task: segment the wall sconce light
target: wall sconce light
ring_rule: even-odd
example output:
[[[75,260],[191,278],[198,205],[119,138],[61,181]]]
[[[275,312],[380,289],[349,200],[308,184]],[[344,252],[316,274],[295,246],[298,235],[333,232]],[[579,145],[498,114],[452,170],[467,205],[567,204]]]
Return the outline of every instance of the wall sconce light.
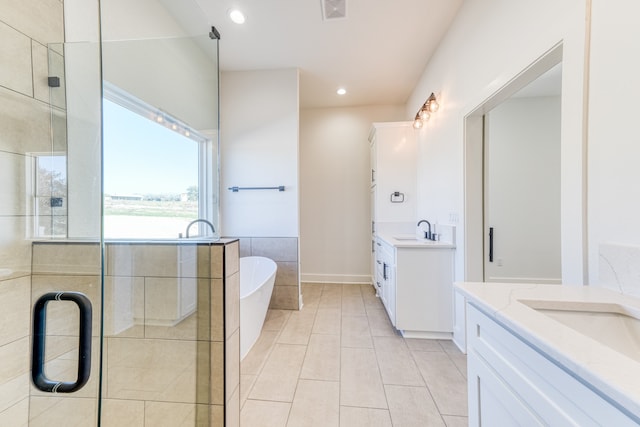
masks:
[[[429,120],[431,114],[437,111],[439,107],[439,105],[433,92],[429,97],[418,111],[415,117],[413,125],[414,129],[420,129],[423,125],[425,121]]]

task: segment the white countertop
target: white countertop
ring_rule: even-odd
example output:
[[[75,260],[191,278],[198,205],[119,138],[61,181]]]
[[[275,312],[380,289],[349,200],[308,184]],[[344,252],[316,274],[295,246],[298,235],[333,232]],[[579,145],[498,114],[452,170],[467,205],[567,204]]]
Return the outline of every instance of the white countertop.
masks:
[[[543,352],[549,358],[625,408],[636,415],[640,416],[640,362],[629,357],[571,328],[532,308],[520,301],[552,301],[555,305],[564,309],[592,304],[599,306],[604,303],[622,306],[631,311],[640,310],[640,299],[597,287],[525,284],[483,283],[459,283],[455,286],[478,308],[517,334],[523,339]]]
[[[378,232],[376,235],[385,242],[397,248],[416,248],[439,249],[455,249],[455,244],[445,241],[433,241],[425,239],[417,239],[415,235],[407,234],[394,234],[383,232]]]

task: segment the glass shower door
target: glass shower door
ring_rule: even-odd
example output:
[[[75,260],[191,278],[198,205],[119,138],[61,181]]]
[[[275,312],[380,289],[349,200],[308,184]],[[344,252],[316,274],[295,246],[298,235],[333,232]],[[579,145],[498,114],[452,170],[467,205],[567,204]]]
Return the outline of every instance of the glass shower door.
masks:
[[[223,309],[214,295],[222,295],[220,248],[213,243],[218,234],[217,198],[218,94],[217,40],[210,38],[207,23],[191,21],[198,34],[180,30],[177,34],[91,42],[49,43],[46,26],[55,26],[57,40],[64,40],[65,30],[74,31],[64,13],[79,5],[55,2],[51,19],[40,20],[42,10],[26,12],[19,7],[0,19],[2,54],[20,51],[21,56],[3,63],[0,88],[0,219],[0,426],[221,426],[224,418],[224,334],[220,335]],[[131,154],[103,146],[103,103],[111,102],[136,113],[155,111],[154,117],[142,117],[176,138],[173,153],[159,136],[144,150]],[[164,181],[181,186],[166,192],[127,190],[106,193],[105,182],[124,174],[129,182]],[[177,14],[188,20],[203,16],[195,2],[164,0],[157,5],[168,8],[166,16]],[[151,159],[151,152],[169,157],[180,169]],[[194,219],[207,219],[189,227],[190,241],[178,237]],[[102,6],[127,8],[127,2],[102,1]],[[111,13],[103,10],[102,30],[109,29]],[[134,130],[121,120],[109,120],[119,130]],[[14,15],[32,24],[22,29]],[[122,21],[114,23],[123,31],[130,31]],[[99,23],[86,22],[97,34]],[[131,169],[125,173],[124,164],[131,159]],[[123,64],[112,61],[130,55]],[[103,162],[112,167],[107,174]]]
[[[58,16],[61,20],[7,33],[9,25],[3,26],[0,41],[18,54],[14,61],[3,62],[3,67],[18,67],[15,73],[3,74],[0,84],[0,186],[3,202],[0,208],[0,382],[0,426],[32,426],[49,425],[82,426],[98,425],[100,411],[102,286],[101,211],[101,170],[100,49],[97,43],[46,44],[49,29],[55,39],[62,38],[62,5],[55,2],[51,17]],[[3,17],[16,27],[34,17],[14,18],[21,13],[18,8]]]
[[[217,369],[222,346],[212,332],[213,313],[221,314],[212,297],[213,292],[221,292],[220,282],[214,278],[214,241],[218,232],[217,209],[213,202],[217,197],[211,190],[217,188],[217,43],[205,32],[196,36],[103,41],[104,175],[104,222],[105,268],[102,411],[102,421],[111,425],[144,426],[205,426],[220,425],[222,402],[219,397],[224,374]],[[193,224],[196,219],[206,219],[211,226],[202,221]]]
[[[28,407],[28,423],[16,424],[33,426],[46,425],[87,426],[99,425],[101,370],[102,268],[100,199],[94,196],[101,188],[101,122],[99,69],[100,49],[97,43],[49,44],[47,52],[46,82],[49,94],[49,143],[47,149],[30,151],[29,175],[32,180],[33,216],[26,230],[31,245],[30,306],[31,335],[29,352],[30,376]]]
[[[104,309],[102,409],[101,418],[103,425],[138,427],[212,426],[223,425],[224,401],[221,393],[224,383],[222,339],[212,329],[223,312],[216,295],[223,293],[218,275],[215,240],[219,234],[217,210],[218,170],[218,86],[217,39],[209,37],[210,30],[196,1],[188,0],[157,2],[163,13],[140,16],[134,22],[126,18],[132,14],[130,2],[113,2],[105,0],[102,4],[103,152]],[[165,14],[175,20],[173,27],[161,19]]]

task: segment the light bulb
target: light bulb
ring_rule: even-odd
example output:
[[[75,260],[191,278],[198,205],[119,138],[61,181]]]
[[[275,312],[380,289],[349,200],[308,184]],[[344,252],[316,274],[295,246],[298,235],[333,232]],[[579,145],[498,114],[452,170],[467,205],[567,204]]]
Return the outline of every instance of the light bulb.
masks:
[[[172,124],[171,128],[173,129],[171,130],[175,130],[173,131],[177,130],[177,126],[176,124]]]
[[[162,123],[163,121],[163,117],[159,115],[160,116],[157,116],[156,120],[158,123]]]
[[[426,121],[429,120],[430,116],[430,114],[427,108],[424,108],[420,110],[419,114],[420,118],[422,121]]]
[[[232,21],[233,22],[237,24],[242,24],[244,23],[246,19],[244,15],[240,10],[234,9],[229,11],[229,16]]]
[[[422,121],[419,117],[414,120],[413,125],[414,129],[419,129],[423,126],[423,122]]]
[[[338,88],[340,89],[337,89],[336,93],[339,95],[345,95],[346,93],[346,89],[342,88]]]
[[[431,112],[435,112],[438,110],[439,106],[435,99],[434,99],[429,102],[429,111]]]

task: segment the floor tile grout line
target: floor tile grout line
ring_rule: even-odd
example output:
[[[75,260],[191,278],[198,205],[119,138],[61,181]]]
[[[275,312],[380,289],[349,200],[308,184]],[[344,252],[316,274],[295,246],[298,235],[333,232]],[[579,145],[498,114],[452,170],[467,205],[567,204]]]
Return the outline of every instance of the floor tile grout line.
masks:
[[[302,359],[302,363],[299,370],[295,388],[294,391],[293,396],[287,417],[286,426],[288,426],[291,416],[296,396],[300,382],[301,378],[302,370],[304,366],[304,362],[306,358],[314,325],[316,320],[319,307],[316,307],[313,317],[313,320],[307,343],[305,346],[304,356]]]
[[[257,374],[255,376],[255,380],[248,391],[246,395],[247,397],[244,402],[241,406],[241,411],[249,397],[263,370],[276,345],[279,338],[286,325],[290,321],[291,317],[290,314],[284,324],[280,328],[273,342],[270,346],[266,353],[267,353],[262,363],[261,364]],[[240,371],[242,371],[242,366],[240,366]]]
[[[378,373],[383,390],[385,398],[385,402],[390,415],[391,417],[391,411],[389,408],[389,402],[386,391],[385,385],[383,379],[379,361],[375,344],[375,341],[370,329],[370,322],[369,325],[369,332],[372,338],[372,342],[374,354],[376,359],[376,365],[378,369]]]
[[[427,391],[433,402],[445,426],[446,426],[446,422],[444,419],[444,415],[448,415],[443,413],[431,390],[431,387],[429,386],[429,382],[425,376],[423,375],[421,370],[419,370],[419,372],[425,383]],[[413,359],[417,366],[417,360],[415,360],[415,356],[413,352],[411,354]],[[448,355],[446,356],[450,359],[449,355],[444,351],[444,347],[442,352]],[[441,348],[442,346],[438,340],[438,344],[439,344]]]

